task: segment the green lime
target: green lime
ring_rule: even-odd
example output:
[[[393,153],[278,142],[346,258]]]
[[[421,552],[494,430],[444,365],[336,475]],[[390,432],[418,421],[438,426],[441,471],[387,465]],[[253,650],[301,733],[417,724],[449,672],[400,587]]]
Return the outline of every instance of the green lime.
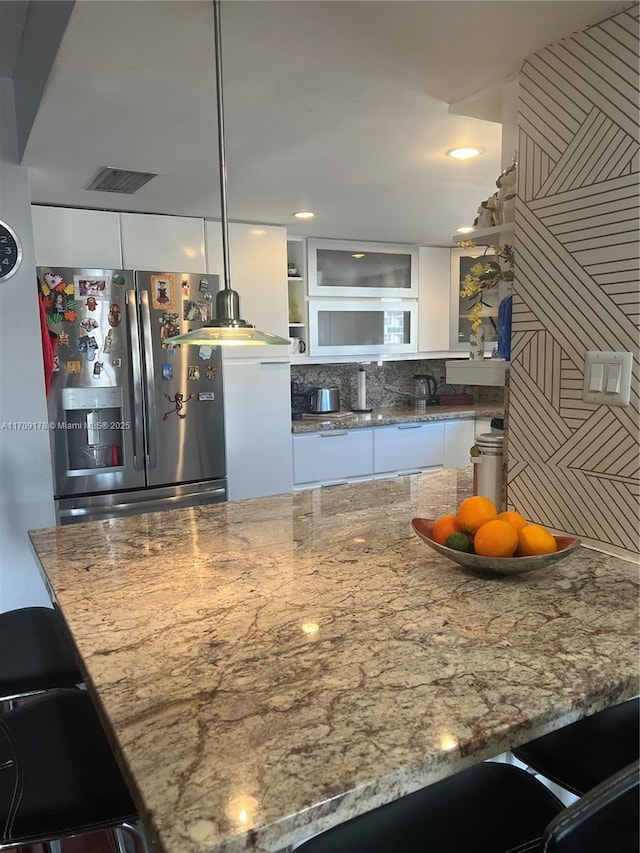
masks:
[[[454,532],[449,535],[445,541],[446,546],[455,550],[469,553],[473,553],[473,544],[471,538],[463,532]]]

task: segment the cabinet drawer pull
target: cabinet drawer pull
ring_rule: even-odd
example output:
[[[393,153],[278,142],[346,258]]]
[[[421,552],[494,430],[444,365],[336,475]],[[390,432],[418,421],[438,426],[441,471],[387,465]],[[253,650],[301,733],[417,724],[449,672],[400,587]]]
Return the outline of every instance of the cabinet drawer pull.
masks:
[[[333,431],[326,433],[320,433],[321,438],[332,437],[347,435],[348,431],[346,430],[342,430],[344,431]]]
[[[406,425],[398,425],[397,429],[401,430],[405,429],[417,429],[421,428],[424,424],[410,424]]]

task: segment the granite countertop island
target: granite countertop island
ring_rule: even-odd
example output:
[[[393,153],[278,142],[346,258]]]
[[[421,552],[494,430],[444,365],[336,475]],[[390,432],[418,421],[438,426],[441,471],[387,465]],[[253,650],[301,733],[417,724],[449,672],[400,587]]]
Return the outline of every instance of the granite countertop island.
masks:
[[[275,851],[550,730],[638,693],[638,567],[617,558],[582,547],[554,567],[499,580],[467,574],[414,536],[409,520],[454,509],[471,491],[471,470],[465,468],[42,530],[30,534],[42,571],[73,635],[93,695],[152,838],[164,853],[234,853],[247,850]]]
[[[504,417],[504,404],[488,403],[477,403],[470,405],[440,406],[430,406],[424,409],[419,409],[411,405],[400,405],[381,407],[369,413],[355,413],[347,411],[329,415],[315,415],[303,414],[303,420],[292,421],[292,434],[303,433],[320,430],[324,431],[334,429],[339,430],[408,423],[418,423],[457,419]]]

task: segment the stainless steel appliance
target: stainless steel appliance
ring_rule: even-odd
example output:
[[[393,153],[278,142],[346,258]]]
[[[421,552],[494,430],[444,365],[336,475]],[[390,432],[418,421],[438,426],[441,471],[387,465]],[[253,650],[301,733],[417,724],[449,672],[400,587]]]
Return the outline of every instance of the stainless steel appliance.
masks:
[[[309,412],[318,414],[323,413],[332,413],[340,411],[340,393],[337,387],[333,386],[331,387],[318,387],[311,389],[309,397]]]
[[[60,524],[226,500],[226,478],[221,357],[219,347],[183,347],[166,345],[166,339],[211,319],[219,284],[219,276],[163,272],[39,267],[39,286],[47,317],[54,358],[48,402],[57,516]]]

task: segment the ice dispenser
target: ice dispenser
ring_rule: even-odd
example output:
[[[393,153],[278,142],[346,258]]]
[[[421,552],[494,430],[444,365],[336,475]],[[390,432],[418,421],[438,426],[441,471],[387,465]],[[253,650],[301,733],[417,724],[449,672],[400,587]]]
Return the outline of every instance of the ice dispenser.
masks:
[[[118,387],[102,388],[66,388],[62,390],[62,406],[64,413],[64,425],[69,472],[118,467],[123,466],[123,431],[128,425],[123,422],[123,401],[122,388]]]

